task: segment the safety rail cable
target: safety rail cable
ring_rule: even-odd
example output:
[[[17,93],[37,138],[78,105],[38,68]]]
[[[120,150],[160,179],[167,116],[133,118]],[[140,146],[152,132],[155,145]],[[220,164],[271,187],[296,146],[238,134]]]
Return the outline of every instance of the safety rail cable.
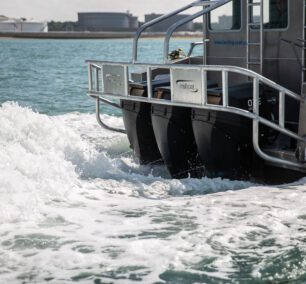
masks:
[[[98,100],[103,96],[111,97],[111,98],[150,103],[167,105],[185,107],[192,107],[211,110],[227,112],[246,117],[253,120],[253,145],[256,152],[261,158],[270,162],[305,169],[306,164],[299,163],[274,157],[267,154],[262,151],[259,145],[259,124],[263,124],[300,142],[305,143],[305,139],[292,131],[285,128],[285,97],[288,96],[304,104],[306,103],[301,96],[291,91],[253,71],[234,66],[194,65],[189,66],[181,64],[176,65],[166,64],[152,64],[137,63],[133,64],[129,63],[100,61],[88,61],[89,74],[89,86],[88,95]],[[203,85],[201,103],[180,102],[175,100],[172,95],[170,100],[158,99],[152,98],[152,78],[151,73],[154,68],[169,69],[172,82],[172,71],[176,69],[185,70],[196,70],[200,72]],[[129,79],[127,70],[131,66],[136,66],[145,68],[147,73],[147,81],[148,97],[137,97],[129,94],[128,88],[125,88],[124,94],[106,93],[101,89],[99,84],[95,83],[98,88],[94,88],[93,79],[100,80],[98,76],[92,76],[92,70],[95,70],[95,74],[102,70],[105,65],[110,66],[118,66],[124,68],[124,85],[128,86]],[[253,112],[245,110],[235,107],[229,106],[228,77],[229,72],[243,75],[253,80]],[[259,115],[259,87],[261,83],[270,87],[278,91],[279,99],[279,118],[278,123],[273,122]],[[222,76],[222,105],[217,105],[209,104],[207,97],[207,72],[221,72]],[[173,84],[171,84],[171,93],[173,93]]]
[[[180,24],[181,21],[179,21],[173,25],[173,29],[169,38],[170,38],[174,30],[183,25],[202,15],[206,14],[212,10],[225,4],[233,0],[198,0],[169,13],[161,16],[146,23],[139,27],[137,31],[133,40],[133,48],[132,63],[136,63],[138,56],[138,42],[141,35],[147,28],[154,26],[154,25],[172,17],[193,7],[202,6],[202,7],[207,6],[213,6],[214,8],[208,11],[202,12],[207,9],[205,9],[193,15],[187,17],[183,24]],[[168,32],[172,27],[172,25],[167,32],[167,38],[165,39],[164,46],[167,46],[166,41],[168,41],[168,46],[169,46]],[[169,51],[169,47],[168,50],[165,61],[166,61]],[[175,27],[178,22],[179,25]]]

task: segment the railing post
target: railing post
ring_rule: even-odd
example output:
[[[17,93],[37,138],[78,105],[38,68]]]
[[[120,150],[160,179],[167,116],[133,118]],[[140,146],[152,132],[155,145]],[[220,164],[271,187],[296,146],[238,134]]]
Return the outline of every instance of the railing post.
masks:
[[[92,91],[93,90],[92,81],[92,66],[89,62],[88,67],[88,82],[89,86],[87,87],[89,87],[89,91]]]
[[[222,99],[223,107],[228,107],[228,72],[224,70],[222,72]]]
[[[170,66],[170,86],[171,94],[170,98],[172,103],[174,100],[173,96],[174,92],[174,85],[173,74],[173,70]]]
[[[125,95],[128,96],[129,94],[129,75],[128,66],[126,65],[124,65],[124,79]]]
[[[148,99],[151,99],[152,97],[152,78],[151,67],[148,66],[147,69],[147,87]]]
[[[202,79],[203,93],[202,101],[202,105],[207,105],[207,71],[202,68],[201,70],[202,76],[201,75]]]
[[[98,93],[100,88],[99,87],[99,69],[97,68],[95,68],[95,74],[96,86],[96,90]]]
[[[285,92],[281,91],[279,93],[279,126],[283,128],[285,127]]]
[[[258,78],[254,78],[253,81],[253,113],[257,115],[259,115],[259,82]]]
[[[259,82],[258,78],[254,78],[253,81],[253,112],[256,116],[253,120],[253,145],[254,149],[258,155],[262,157],[262,151],[260,150],[259,141],[259,123],[258,119],[259,111]]]

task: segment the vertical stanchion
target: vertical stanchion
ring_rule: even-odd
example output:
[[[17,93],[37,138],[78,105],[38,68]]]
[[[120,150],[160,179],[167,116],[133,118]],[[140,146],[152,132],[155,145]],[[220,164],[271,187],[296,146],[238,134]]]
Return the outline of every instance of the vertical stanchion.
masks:
[[[254,78],[253,81],[253,113],[257,115],[259,115],[259,80],[256,78]]]
[[[91,92],[93,88],[92,83],[92,70],[90,62],[88,65],[88,82],[89,86],[87,87],[89,87],[89,91]]]
[[[171,96],[170,98],[172,103],[174,100],[174,85],[173,74],[173,70],[170,66],[170,84]]]
[[[96,83],[95,81],[96,85],[96,90],[98,93],[100,89],[99,80],[99,70],[96,66],[95,69],[95,79]]]
[[[279,94],[279,126],[283,128],[284,128],[285,124],[285,93],[282,91],[280,91]]]
[[[228,105],[228,72],[224,70],[222,72],[222,99],[223,107],[227,107]]]
[[[152,97],[152,78],[151,67],[148,66],[147,69],[147,87],[148,99],[150,100]]]
[[[201,71],[202,83],[203,89],[202,89],[203,91],[202,102],[201,102],[203,106],[207,105],[207,71],[202,68]]]
[[[129,96],[129,75],[128,71],[129,73],[128,66],[126,65],[124,65],[124,82],[125,92],[125,96]]]
[[[254,78],[253,81],[253,112],[256,116],[256,118],[253,119],[253,145],[256,152],[260,155],[261,151],[259,147],[259,123],[257,115],[258,117],[259,113],[259,80],[256,78]]]

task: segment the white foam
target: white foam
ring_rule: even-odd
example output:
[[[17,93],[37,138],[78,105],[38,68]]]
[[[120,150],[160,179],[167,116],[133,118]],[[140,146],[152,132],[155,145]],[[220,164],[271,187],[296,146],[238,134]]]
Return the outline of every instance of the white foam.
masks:
[[[165,272],[171,270],[182,271],[202,277],[209,277],[217,279],[233,279],[243,265],[250,266],[248,274],[253,280],[273,278],[277,280],[285,280],[292,268],[291,279],[298,279],[305,267],[306,250],[304,240],[306,212],[305,203],[305,186],[303,180],[293,186],[273,187],[264,187],[245,182],[203,178],[199,180],[195,179],[176,180],[167,178],[164,168],[153,169],[138,165],[131,154],[126,136],[101,129],[97,124],[93,115],[76,113],[53,117],[42,115],[12,103],[4,103],[0,109],[0,237],[0,278],[3,283],[19,283],[24,280],[41,283],[48,279],[50,283],[68,283],[74,278],[83,283],[92,283],[96,278],[117,283],[134,283],[133,277],[140,278],[142,283],[153,283],[169,276]],[[300,261],[294,264],[292,260],[287,260],[283,268],[267,270],[278,257],[291,253],[294,248],[298,249]],[[104,116],[111,123],[122,127],[122,120],[116,117]]]

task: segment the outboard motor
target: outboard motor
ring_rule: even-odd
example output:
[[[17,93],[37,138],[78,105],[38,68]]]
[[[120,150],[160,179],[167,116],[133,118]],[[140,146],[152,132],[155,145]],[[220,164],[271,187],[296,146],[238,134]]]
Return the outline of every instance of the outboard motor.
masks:
[[[121,100],[121,105],[124,124],[131,147],[134,151],[136,156],[141,164],[157,163],[161,161],[161,156],[158,149],[154,135],[152,126],[151,115],[151,104],[147,103],[132,101],[125,100]],[[139,97],[147,97],[147,81],[136,83],[129,83],[129,91],[131,95]],[[153,89],[157,87],[170,84],[169,75],[168,78],[164,76],[163,79],[152,80],[152,87]]]
[[[191,108],[183,107],[176,107],[160,104],[152,104],[152,120],[153,128],[158,147],[164,161],[164,162],[173,178],[201,177],[205,174],[203,165],[199,157],[192,128],[191,117]],[[154,92],[154,97],[159,99],[170,100],[171,98],[171,89],[169,85],[168,87],[164,87],[156,88]],[[208,87],[215,87],[218,85],[213,83],[208,83]]]
[[[219,177],[235,179],[248,178],[252,171],[253,158],[254,152],[252,141],[252,121],[245,117],[226,112],[197,109],[192,109],[192,125],[196,143],[199,154],[205,166],[207,176],[212,177]],[[229,87],[229,105],[251,111],[253,107],[253,86],[251,82]],[[260,115],[270,120],[274,118],[277,119],[277,109],[276,94],[264,94],[264,88],[260,88],[260,99],[261,97]],[[265,145],[272,143],[276,139],[278,134],[266,127],[260,126],[260,144]],[[222,87],[208,90],[208,99],[209,103],[222,105]]]

